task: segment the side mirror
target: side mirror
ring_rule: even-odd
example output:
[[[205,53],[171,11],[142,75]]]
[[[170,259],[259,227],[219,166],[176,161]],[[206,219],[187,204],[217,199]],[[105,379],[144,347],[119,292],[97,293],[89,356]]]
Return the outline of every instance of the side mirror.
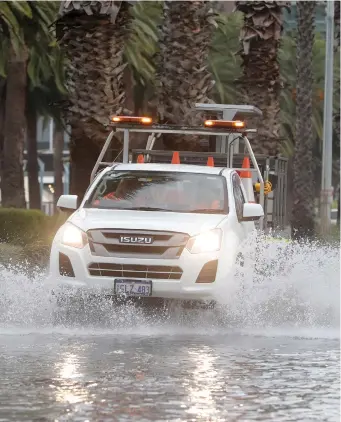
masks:
[[[78,197],[77,195],[61,195],[59,199],[58,198],[57,207],[62,211],[76,210],[77,209]]]
[[[254,221],[258,220],[265,215],[264,214],[263,208],[260,204],[252,203],[244,203],[243,208],[243,214],[242,221]]]

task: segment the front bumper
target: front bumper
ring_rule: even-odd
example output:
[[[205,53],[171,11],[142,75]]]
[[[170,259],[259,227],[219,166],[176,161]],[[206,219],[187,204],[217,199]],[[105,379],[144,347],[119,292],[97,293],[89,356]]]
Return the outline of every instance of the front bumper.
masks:
[[[114,288],[115,278],[140,279],[147,279],[152,281],[152,297],[170,299],[195,300],[215,300],[218,286],[225,281],[229,263],[227,259],[221,260],[221,251],[208,253],[192,254],[185,249],[178,259],[150,259],[103,257],[92,255],[88,244],[82,249],[72,248],[59,244],[52,246],[48,282],[54,290],[59,288],[85,291],[91,293],[105,295],[114,295]],[[181,269],[182,273],[179,279],[160,278],[160,274],[146,273],[143,277],[133,276],[111,276],[97,274],[91,275],[88,267],[94,264],[100,266],[114,264],[130,268],[138,266],[151,267],[156,266],[177,267]],[[71,265],[73,274],[61,275],[60,262],[60,253],[68,258]]]

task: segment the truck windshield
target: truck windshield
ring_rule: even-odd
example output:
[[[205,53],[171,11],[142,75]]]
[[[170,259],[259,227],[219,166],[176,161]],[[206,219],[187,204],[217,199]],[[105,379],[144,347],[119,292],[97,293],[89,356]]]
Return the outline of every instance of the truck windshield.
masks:
[[[147,211],[159,211],[191,213],[227,214],[228,207],[226,181],[222,176],[205,174],[146,171],[116,171],[112,170],[103,176],[91,196],[85,204],[85,208],[114,209],[123,209]]]

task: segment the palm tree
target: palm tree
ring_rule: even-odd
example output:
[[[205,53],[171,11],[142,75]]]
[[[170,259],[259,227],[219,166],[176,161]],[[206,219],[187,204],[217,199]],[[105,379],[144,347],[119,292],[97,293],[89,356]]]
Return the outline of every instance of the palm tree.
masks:
[[[282,7],[288,7],[289,2],[275,1],[236,1],[236,9],[244,13],[244,25],[240,34],[242,46],[241,56],[242,60],[243,74],[239,82],[244,102],[259,107],[263,113],[263,120],[254,122],[249,121],[257,126],[258,132],[257,137],[253,140],[253,144],[255,153],[270,155],[275,155],[279,152],[280,142],[280,98],[281,84],[278,57],[282,28]]]
[[[149,110],[149,103],[155,95],[155,57],[158,51],[159,32],[159,28],[162,23],[163,1],[142,1],[135,3],[131,10],[132,19],[129,31],[129,35],[125,44],[124,56],[127,63],[130,75],[134,87],[133,100],[134,114],[148,114]]]
[[[23,155],[26,126],[25,106],[26,102],[27,72],[27,64],[28,54],[25,46],[21,46],[17,51],[11,46],[7,64],[8,76],[6,86],[5,117],[4,132],[3,161],[1,183],[2,181],[2,206],[9,207],[26,208],[24,185],[23,168]]]
[[[298,30],[297,42],[296,73],[297,86],[296,95],[296,134],[294,164],[294,193],[292,223],[292,235],[296,238],[300,238],[313,235],[314,231],[314,214],[315,202],[313,168],[313,145],[314,141],[313,132],[313,67],[312,63],[315,27],[314,23],[316,2],[304,1],[297,2]]]
[[[281,133],[283,140],[281,145],[282,154],[289,158],[289,163],[291,166],[295,150],[295,140],[296,136],[295,132],[296,110],[296,89],[297,85],[296,74],[296,59],[297,41],[296,33],[284,36],[280,51],[279,60],[281,72],[281,76],[284,82],[284,88],[281,94]],[[314,41],[312,62],[313,64],[313,136],[314,185],[315,197],[319,199],[321,187],[321,176],[323,133],[323,106],[325,63],[325,38],[322,34],[316,33]],[[333,186],[338,186],[339,180],[339,164],[340,150],[338,144],[338,135],[334,125],[333,140]],[[292,213],[292,196],[293,192],[292,185],[292,172],[288,172],[288,192],[287,205],[288,213]],[[336,87],[340,77],[340,59],[339,55],[335,55],[334,64],[334,82]],[[338,91],[334,89],[334,115],[336,115],[340,104],[340,96]]]
[[[57,35],[67,56],[67,86],[69,94],[69,102],[65,104],[66,120],[71,126],[70,150],[71,172],[70,191],[82,197],[88,186],[91,171],[98,156],[100,149],[108,133],[106,128],[111,114],[131,113],[126,108],[126,91],[130,88],[125,86],[124,81],[126,66],[124,58],[124,44],[128,34],[130,17],[130,1],[63,1],[60,6],[59,17],[57,25]],[[118,138],[115,145],[116,153],[121,149],[120,138]]]
[[[26,112],[26,129],[27,151],[27,163],[28,185],[29,209],[41,209],[41,200],[40,187],[38,179],[39,171],[38,159],[37,140],[37,120],[38,116],[35,109],[29,107],[29,101],[27,101]]]
[[[4,78],[0,75],[0,178],[1,180],[3,161],[3,147],[4,139],[3,132],[5,113],[5,109],[4,105],[5,99],[6,83]],[[0,193],[1,191],[1,185],[0,187]]]
[[[334,44],[334,60],[340,59],[340,0],[334,1],[334,23],[335,27],[334,36],[335,37]],[[333,117],[334,129],[337,141],[339,151],[340,147],[340,102],[338,97],[337,106],[335,109]],[[338,73],[336,78],[334,78],[334,82],[335,86],[334,90],[337,98],[340,91],[340,74]],[[338,170],[340,167],[340,160],[338,164]]]
[[[2,205],[9,207],[26,207],[24,188],[23,167],[23,153],[26,130],[26,105],[28,82],[28,74],[32,73],[34,64],[29,53],[30,48],[34,46],[42,53],[41,45],[46,45],[51,38],[51,34],[48,29],[53,19],[54,2],[0,2],[0,30],[1,58],[0,73],[2,78],[6,77],[5,90],[5,114],[2,133],[3,139],[1,186],[2,186]]]
[[[157,60],[158,64],[156,77],[157,81],[156,97],[157,101],[157,111],[160,122],[177,124],[181,123],[193,125],[202,123],[203,117],[200,113],[193,113],[194,104],[198,102],[205,103],[211,102],[210,97],[213,84],[212,76],[209,71],[207,58],[215,24],[215,14],[212,8],[212,1],[191,1],[186,2],[180,1],[165,1],[164,8],[164,20],[161,33],[160,46],[160,53]],[[197,137],[176,137],[172,134],[171,138],[164,135],[163,139],[165,146],[171,149],[196,150],[200,148]]]
[[[284,37],[280,51],[279,61],[281,70],[281,76],[284,82],[284,88],[281,95],[281,133],[284,139],[282,146],[282,153],[289,158],[293,157],[295,149],[295,131],[296,109],[296,48],[297,44],[296,39],[296,35],[292,34]],[[325,63],[325,38],[322,34],[316,33],[314,41],[312,62],[313,66],[313,122],[314,144],[314,165],[315,195],[319,198],[321,186],[321,169],[323,134],[323,107]],[[334,120],[333,143],[333,186],[337,186],[339,179],[339,166],[338,162],[340,154],[337,127]],[[336,87],[339,83],[340,79],[340,58],[338,53],[334,58],[334,83]],[[340,93],[338,89],[334,89],[334,100],[333,113],[335,117],[339,114],[340,98]]]
[[[212,97],[217,103],[230,104],[236,104],[238,93],[235,87],[235,81],[240,77],[241,69],[240,67],[241,63],[240,57],[237,53],[239,46],[239,41],[238,37],[243,23],[243,15],[239,12],[226,14],[221,12],[216,19],[218,25],[213,35],[209,56],[209,68],[215,82]],[[225,4],[230,2],[221,2]]]

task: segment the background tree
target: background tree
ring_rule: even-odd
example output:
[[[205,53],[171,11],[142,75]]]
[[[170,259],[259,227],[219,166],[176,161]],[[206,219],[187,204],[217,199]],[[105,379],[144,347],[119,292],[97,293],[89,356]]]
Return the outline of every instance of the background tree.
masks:
[[[129,27],[129,33],[125,43],[124,54],[124,59],[129,70],[127,73],[133,86],[132,92],[133,96],[132,101],[135,115],[148,114],[150,110],[149,102],[155,97],[155,58],[159,48],[158,44],[160,31],[160,26],[162,22],[163,1],[143,1],[136,2],[130,10],[132,18]]]
[[[243,47],[241,53],[243,72],[240,82],[244,102],[259,107],[263,113],[263,120],[255,122],[258,131],[253,143],[255,153],[275,155],[280,151],[280,99],[281,83],[278,57],[282,28],[282,10],[284,6],[288,8],[289,2],[273,1],[236,1],[236,8],[244,14],[244,24],[240,36]]]
[[[282,148],[282,153],[289,158],[293,157],[295,149],[295,131],[297,86],[296,71],[297,33],[293,32],[284,37],[279,57],[282,78],[284,83],[284,87],[281,96],[281,112],[280,116],[281,124],[281,135],[283,138]],[[325,38],[322,34],[316,33],[314,40],[312,61],[313,71],[313,139],[314,180],[315,182],[315,196],[319,198],[321,186],[321,167],[323,135],[324,82],[325,64]],[[338,134],[334,125],[333,138],[333,181],[334,185],[338,183],[339,177],[339,172],[337,162],[340,153],[338,145]],[[334,61],[334,82],[335,86],[339,84],[340,74],[340,59],[339,54],[335,54]],[[334,115],[337,114],[340,102],[340,94],[338,90],[334,90]]]
[[[241,75],[241,58],[237,53],[239,49],[239,34],[243,24],[243,14],[239,12],[229,13],[219,13],[216,18],[217,26],[213,34],[208,57],[209,63],[209,69],[212,75],[214,81],[214,85],[212,95],[213,100],[218,103],[229,104],[236,104],[238,101],[238,89],[236,89],[235,83]]]
[[[215,22],[215,14],[212,8],[212,1],[190,1],[186,2],[180,1],[165,1],[164,8],[164,19],[160,39],[160,53],[157,59],[157,71],[156,75],[157,83],[156,97],[158,120],[163,123],[178,124],[182,122],[190,125],[201,124],[203,118],[201,114],[193,111],[196,102],[207,103],[211,102],[210,97],[213,85],[213,80],[208,67],[209,48],[213,34]],[[166,147],[171,149],[192,150],[200,150],[200,145],[196,136],[168,136],[164,135],[163,140]]]
[[[124,78],[126,63],[124,59],[124,44],[127,37],[128,27],[131,16],[129,12],[131,2],[125,1],[63,1],[60,6],[59,19],[57,25],[57,35],[66,54],[66,67],[67,71],[66,80],[69,96],[68,101],[65,105],[66,121],[71,125],[70,151],[71,171],[70,189],[72,193],[77,194],[82,197],[89,184],[90,174],[98,156],[102,144],[108,134],[107,125],[111,114],[131,113],[126,108],[127,93],[130,87],[125,85]],[[120,151],[120,138],[117,137],[114,156]]]
[[[2,151],[2,205],[9,207],[26,207],[25,199],[23,169],[23,154],[26,130],[28,74],[32,69],[33,58],[30,50],[35,46],[41,53],[41,61],[47,60],[46,52],[40,47],[52,39],[48,28],[54,17],[54,2],[14,2],[0,2],[0,43],[1,47],[0,68],[1,77],[6,80],[2,82],[2,94],[5,106],[4,123],[0,125],[3,129],[1,137],[3,146]]]
[[[308,1],[301,1],[297,3],[298,27],[296,69],[296,78],[297,82],[296,97],[296,136],[294,162],[294,195],[292,225],[292,235],[296,238],[300,238],[313,235],[314,229],[314,211],[315,205],[313,163],[313,69],[312,63],[315,27],[314,23],[316,3]]]
[[[333,116],[334,131],[337,137],[337,147],[338,159],[336,162],[336,167],[338,171],[338,183],[335,185],[338,196],[337,217],[337,224],[340,224],[341,193],[340,188],[340,99],[337,104],[336,110]],[[334,15],[335,33],[335,37],[334,50],[336,58],[340,58],[340,1],[338,0],[334,2]],[[339,76],[336,82],[334,91],[340,94],[340,78]]]
[[[284,37],[280,51],[279,60],[281,71],[281,75],[284,85],[281,96],[281,115],[280,113],[282,144],[282,154],[289,158],[289,164],[291,170],[295,149],[295,134],[297,86],[296,73],[297,31],[293,31]],[[325,62],[325,37],[321,34],[317,33],[314,40],[312,64],[313,64],[313,95],[312,99],[313,109],[313,163],[314,195],[319,199],[321,187],[322,153],[323,140],[324,84]],[[333,151],[333,185],[337,186],[339,182],[339,166],[338,162],[340,152],[337,140],[337,133],[334,126],[333,139],[334,148]],[[288,192],[287,205],[289,219],[291,218],[293,199],[293,174],[292,170],[288,174]],[[334,63],[334,80],[335,86],[338,82],[340,77],[340,57],[336,53]],[[336,114],[340,103],[340,96],[337,90],[334,93],[334,114]]]

